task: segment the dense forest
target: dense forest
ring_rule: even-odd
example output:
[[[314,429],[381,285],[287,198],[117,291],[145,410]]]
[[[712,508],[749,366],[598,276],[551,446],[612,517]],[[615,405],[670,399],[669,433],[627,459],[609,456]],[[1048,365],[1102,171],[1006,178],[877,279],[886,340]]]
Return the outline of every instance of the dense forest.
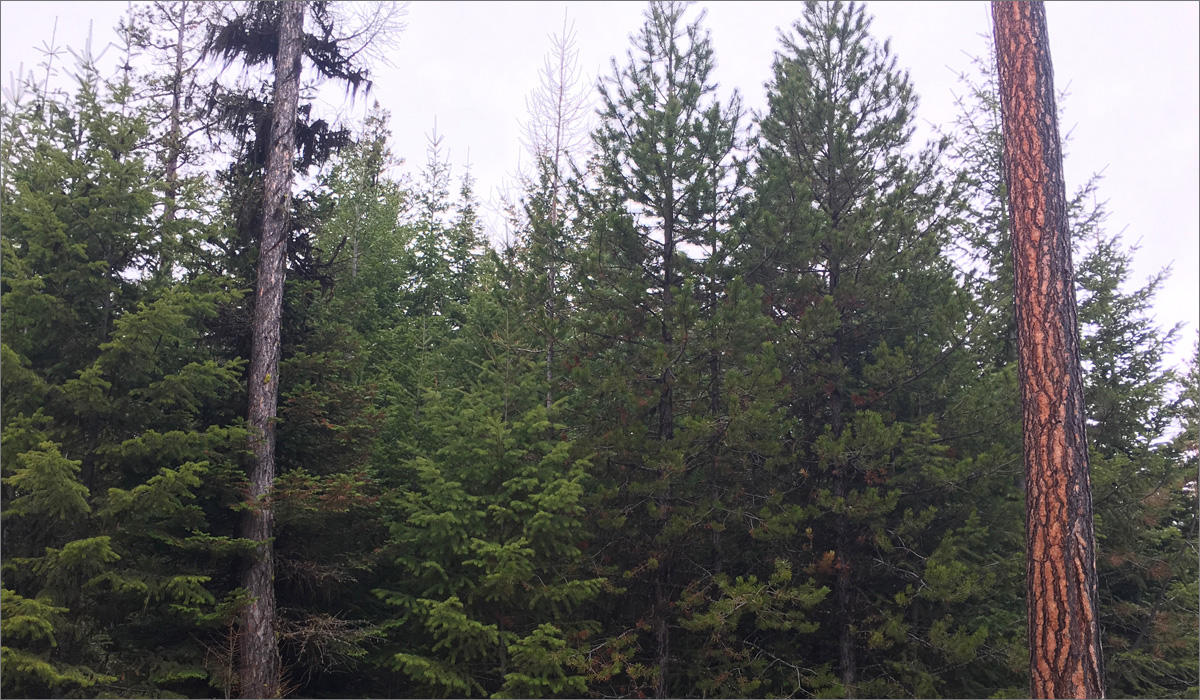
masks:
[[[121,28],[121,65],[105,75],[88,49],[43,69],[71,75],[71,89],[56,90],[38,74],[6,96],[1,127],[3,694],[8,697],[225,697],[256,694],[240,685],[252,564],[269,551],[278,692],[295,697],[1025,697],[1027,689],[1024,490],[1011,261],[995,62],[981,58],[962,80],[962,112],[935,143],[914,143],[917,93],[860,5],[810,2],[779,36],[762,113],[749,113],[711,79],[716,59],[700,7],[655,1],[598,84],[596,128],[580,139],[568,37],[553,46],[529,122],[534,162],[508,212],[512,239],[500,245],[486,233],[470,176],[455,178],[437,140],[410,177],[389,148],[388,113],[376,108],[359,124],[323,116],[314,96],[320,80],[369,100],[370,52],[353,43],[388,24],[308,1],[297,56],[303,76],[285,159],[272,139],[286,3],[212,4],[180,1],[133,5]],[[1163,362],[1179,331],[1157,325],[1152,308],[1161,278],[1131,280],[1132,249],[1107,229],[1095,179],[1069,199],[1081,332],[1107,693],[1113,697],[1197,697],[1199,690],[1197,471],[1200,466],[1200,368],[1177,372]],[[262,249],[285,265],[277,374],[278,400],[271,488],[254,491],[257,459],[249,408]],[[271,165],[286,163],[291,187],[282,218],[269,206]],[[262,545],[245,525],[265,512],[272,528]],[[282,246],[259,246],[271,221],[283,221]]]

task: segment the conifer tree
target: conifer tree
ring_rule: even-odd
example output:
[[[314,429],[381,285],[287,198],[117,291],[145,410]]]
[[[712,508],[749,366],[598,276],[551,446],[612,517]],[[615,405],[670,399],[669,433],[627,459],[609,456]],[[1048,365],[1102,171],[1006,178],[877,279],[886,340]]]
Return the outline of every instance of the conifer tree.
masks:
[[[215,7],[187,0],[168,2],[160,1],[131,7],[119,26],[119,32],[127,46],[129,72],[134,72],[133,65],[151,65],[151,70],[137,74],[136,99],[147,106],[152,117],[148,130],[155,142],[157,171],[161,179],[160,235],[163,239],[160,258],[154,265],[153,274],[160,283],[167,283],[174,273],[187,271],[200,236],[200,222],[209,218],[213,199],[200,196],[204,189],[204,178],[198,170],[203,155],[217,155],[211,150],[206,151],[197,137],[204,134],[215,135],[212,112],[206,108],[205,86],[199,82],[199,71],[203,64],[209,21],[216,15]]]
[[[711,603],[734,591],[734,577],[753,571],[762,581],[781,572],[772,561],[753,561],[738,548],[755,521],[754,478],[762,479],[776,448],[777,416],[772,409],[777,379],[757,289],[738,279],[730,256],[736,243],[732,218],[742,189],[743,168],[738,160],[740,105],[736,92],[727,104],[718,99],[711,77],[715,57],[701,16],[687,22],[682,3],[651,3],[628,60],[601,84],[602,122],[593,137],[596,154],[571,206],[579,212],[574,228],[587,236],[572,267],[576,276],[570,294],[577,305],[572,332],[570,419],[586,426],[604,488],[595,520],[608,540],[596,562],[627,590],[603,616],[612,620],[594,674],[608,693],[685,694],[695,670],[683,661],[701,653],[719,657],[721,626],[703,615]],[[738,535],[721,536],[726,527]]]
[[[907,155],[916,96],[889,49],[870,37],[869,20],[859,5],[810,3],[783,41],[768,88],[768,111],[760,121],[755,210],[740,257],[767,292],[767,305],[779,328],[778,343],[784,378],[791,390],[785,405],[792,427],[787,437],[799,500],[815,507],[808,518],[810,568],[832,589],[814,657],[834,666],[845,694],[938,694],[934,669],[951,659],[970,658],[986,636],[985,626],[949,606],[985,597],[987,579],[959,576],[982,529],[970,509],[930,498],[939,483],[967,484],[981,465],[945,445],[950,402],[968,380],[958,351],[964,334],[965,300],[944,253],[958,194],[945,183],[938,161],[944,143]]]
[[[909,141],[917,100],[860,6],[810,3],[782,40],[750,150],[735,98],[718,100],[711,40],[685,4],[651,3],[629,54],[603,82],[594,153],[582,164],[559,139],[545,139],[515,222],[517,247],[490,252],[469,177],[458,178],[436,136],[424,176],[409,184],[388,149],[387,112],[371,110],[360,128],[325,120],[315,105],[299,104],[283,260],[274,484],[263,500],[271,506],[278,694],[304,696],[1021,696],[1028,675],[1020,428],[1008,215],[995,72],[984,65],[943,150]],[[267,69],[199,94],[177,62],[196,60],[200,9],[183,1],[144,6],[120,28],[127,68],[106,82],[84,48],[71,92],[52,90],[59,50],[33,86],[9,93],[0,128],[0,334],[3,695],[10,696],[231,696],[256,692],[239,679],[239,619],[255,600],[240,574],[263,544],[240,536],[250,494],[246,376],[273,107]],[[1196,371],[1181,378],[1163,364],[1175,335],[1152,319],[1161,277],[1131,279],[1133,251],[1106,231],[1097,178],[1069,200],[1096,516],[1099,615],[1111,695],[1197,696]],[[202,7],[214,19],[209,54],[269,69],[277,56],[280,2]],[[303,58],[313,74],[365,83],[339,4],[307,3]],[[565,43],[548,94],[564,98]],[[555,103],[549,136],[570,121]]]
[[[281,4],[278,28],[278,54],[275,60],[274,106],[265,175],[262,230],[258,250],[258,266],[249,385],[249,425],[256,464],[250,474],[251,509],[247,512],[244,536],[261,543],[247,571],[246,588],[252,599],[244,613],[240,634],[239,671],[241,692],[250,696],[277,697],[280,693],[275,601],[275,563],[273,549],[273,512],[266,500],[275,482],[275,421],[279,391],[280,332],[287,242],[286,237],[291,196],[292,166],[295,144],[294,126],[300,83],[304,6],[300,1]]]
[[[1022,397],[1027,511],[1027,594],[1032,694],[1039,697],[1104,697],[1104,678],[1096,588],[1094,528],[1070,240],[1054,88],[1043,4],[1010,5],[992,4],[1004,132],[1005,171],[1012,222],[1015,304]]]
[[[1168,494],[1185,492],[1163,484],[1184,484],[1189,477],[1184,458],[1165,445],[1174,409],[1168,395],[1174,376],[1161,365],[1165,350],[1174,339],[1174,329],[1159,330],[1148,311],[1165,271],[1129,290],[1131,251],[1104,230],[1107,211],[1097,200],[1102,180],[1094,176],[1067,201],[1074,257],[1079,261],[1076,276],[1090,448],[1096,497],[1099,595],[1106,664],[1106,685],[1112,695],[1175,695],[1189,693],[1180,661],[1190,667],[1192,655],[1179,653],[1195,640],[1187,634],[1168,633],[1170,642],[1143,624],[1155,617],[1164,632],[1193,611],[1166,591],[1182,592],[1193,577],[1186,562],[1170,552],[1179,552],[1188,527],[1178,528],[1178,502]],[[1013,280],[1002,166],[1003,147],[994,64],[976,59],[977,78],[963,78],[967,91],[953,149],[971,189],[973,205],[966,217],[965,240],[971,254],[977,308],[971,345],[982,372],[975,395],[988,390],[1005,408],[970,414],[978,432],[989,435],[1014,465],[1020,458],[1020,436],[998,439],[1019,424],[1014,324],[1010,306]],[[1000,598],[1024,605],[1023,582],[1011,579],[996,588],[996,605],[992,607],[992,633],[1012,636],[1010,659],[1028,648],[1011,621],[1000,615]],[[1020,497],[1015,475],[972,498],[975,503],[1000,505]],[[990,518],[993,547],[1014,535],[1016,516]],[[1025,664],[1010,664],[1009,673],[1025,673]]]
[[[1099,609],[1105,656],[1105,687],[1111,695],[1188,696],[1197,676],[1197,636],[1188,622],[1196,617],[1195,583],[1197,579],[1196,561],[1186,542],[1196,538],[1196,519],[1187,494],[1188,484],[1195,480],[1195,469],[1168,439],[1180,407],[1169,396],[1179,383],[1173,371],[1164,368],[1163,359],[1179,328],[1160,329],[1153,318],[1151,304],[1166,274],[1165,270],[1127,292],[1132,251],[1124,250],[1118,238],[1104,233],[1105,208],[1093,203],[1096,181],[1083,188],[1071,203],[1072,234],[1079,260],[1077,276],[1081,357],[1086,363],[1084,377],[1089,446],[1095,496]]]
[[[232,183],[244,187],[237,225],[244,240],[246,232],[259,226],[257,293],[250,333],[250,419],[257,465],[252,475],[252,498],[256,505],[247,515],[247,535],[266,543],[272,532],[268,494],[274,479],[274,425],[277,409],[285,263],[294,244],[291,259],[302,268],[313,266],[305,239],[290,240],[291,186],[294,165],[304,169],[327,158],[332,148],[345,142],[347,131],[333,129],[324,120],[298,121],[297,114],[310,115],[310,109],[297,107],[302,58],[307,57],[322,77],[339,79],[355,90],[367,84],[367,69],[354,59],[361,52],[347,43],[375,38],[388,24],[373,22],[348,37],[338,35],[338,18],[326,2],[311,3],[312,34],[304,32],[305,3],[253,4],[214,29],[209,51],[230,61],[238,57],[248,66],[273,62],[277,79],[269,117],[250,127],[244,119],[263,113],[264,104],[252,98],[234,99],[226,110],[226,117],[252,134],[249,163],[235,163],[230,173],[243,175]],[[247,573],[247,587],[252,593],[252,605],[246,610],[242,638],[242,692],[278,695],[279,663],[274,629],[275,621],[269,544],[263,546]],[[257,182],[261,182],[261,206],[253,197]]]
[[[5,143],[11,188],[3,194],[3,307],[5,587],[5,692],[24,695],[209,693],[222,686],[217,669],[206,664],[204,645],[217,643],[240,602],[228,570],[242,548],[233,535],[232,507],[239,501],[239,462],[246,438],[235,409],[243,362],[221,356],[211,323],[217,309],[239,296],[219,279],[197,277],[165,289],[146,280],[159,256],[153,154],[145,150],[148,116],[131,103],[128,78],[105,84],[85,57],[73,103],[45,102],[37,110],[16,105],[10,117],[39,133],[32,149]],[[74,335],[59,343],[56,328]]]
[[[449,331],[460,325],[482,249],[482,239],[477,218],[472,179],[468,171],[462,177],[457,198],[451,198],[452,177],[451,167],[443,150],[443,137],[435,131],[428,138],[427,159],[420,183],[413,191],[413,203],[408,224],[415,232],[410,246],[415,263],[406,286],[409,292],[408,310],[410,315],[434,319]]]
[[[563,282],[570,277],[567,252],[572,242],[567,213],[569,180],[585,146],[586,134],[581,128],[586,116],[587,97],[581,77],[574,25],[568,25],[565,13],[562,31],[552,37],[552,47],[540,72],[540,84],[527,100],[529,114],[526,129],[526,146],[533,161],[532,174],[521,177],[525,193],[521,209],[510,213],[517,227],[523,234],[519,255],[523,264],[542,271],[542,275],[522,275],[528,283],[528,303],[541,307],[538,323],[544,336],[547,410],[551,409],[556,393],[556,348],[560,341],[566,304]]]
[[[502,285],[492,278],[501,262],[494,255],[482,263],[484,273],[463,310],[464,326],[434,351],[442,362],[461,364],[420,388],[425,393],[408,449],[415,457],[386,467],[401,484],[387,503],[393,573],[375,593],[397,611],[385,626],[395,640],[389,665],[403,675],[413,694],[514,697],[580,695],[586,692],[581,644],[596,627],[577,616],[582,603],[597,595],[601,581],[586,575],[581,547],[587,544],[583,504],[588,464],[567,436],[566,426],[552,423],[542,401],[540,371],[532,355],[522,353],[518,336],[524,326]]]

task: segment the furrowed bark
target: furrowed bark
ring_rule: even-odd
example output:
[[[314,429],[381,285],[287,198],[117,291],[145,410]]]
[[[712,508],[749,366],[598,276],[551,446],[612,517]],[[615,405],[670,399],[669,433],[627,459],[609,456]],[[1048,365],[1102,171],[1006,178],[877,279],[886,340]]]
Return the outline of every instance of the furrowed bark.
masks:
[[[275,475],[275,419],[277,412],[281,320],[296,121],[303,36],[304,2],[282,2],[279,30],[279,45],[275,65],[274,106],[264,185],[264,211],[258,263],[249,385],[249,423],[254,462],[250,476],[250,497],[252,505],[243,522],[243,536],[260,543],[247,570],[243,584],[253,599],[242,612],[239,657],[240,690],[243,697],[279,697],[280,663],[275,626],[275,607],[273,537],[273,512],[269,498]]]
[[[1077,318],[1065,189],[1044,6],[1039,2],[992,2],[1002,109],[1005,161],[1011,213],[1019,371],[1022,395],[1027,515],[1027,595],[1032,698],[1103,697],[1103,669],[1096,601],[1095,545]]]

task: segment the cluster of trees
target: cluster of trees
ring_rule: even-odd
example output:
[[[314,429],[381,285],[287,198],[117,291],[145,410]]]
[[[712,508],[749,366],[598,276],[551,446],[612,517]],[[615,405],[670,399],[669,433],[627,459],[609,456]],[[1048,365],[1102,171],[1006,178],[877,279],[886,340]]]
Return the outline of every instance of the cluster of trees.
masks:
[[[936,144],[912,144],[917,96],[860,6],[810,2],[780,38],[764,113],[750,116],[711,81],[714,56],[702,13],[678,2],[652,2],[626,56],[600,82],[598,125],[586,150],[575,140],[569,41],[559,42],[531,134],[536,163],[510,213],[516,237],[499,250],[486,244],[468,176],[455,183],[436,140],[416,181],[397,178],[382,110],[353,129],[320,120],[303,85],[294,118],[279,336],[278,399],[272,484],[259,496],[261,425],[246,419],[264,266],[260,258],[277,102],[274,57],[285,55],[281,3],[227,7],[180,1],[139,6],[121,27],[128,60],[110,77],[81,52],[67,93],[32,87],[8,97],[2,123],[3,694],[17,696],[199,697],[270,692],[302,696],[1024,696],[1027,691],[1021,426],[998,95],[989,61],[964,83],[963,113]],[[1179,376],[1162,362],[1176,331],[1157,327],[1150,307],[1162,276],[1137,286],[1128,273],[1132,252],[1106,231],[1093,181],[1071,198],[1097,538],[1101,628],[1110,696],[1195,697],[1198,687],[1197,475],[1200,369]],[[361,85],[369,78],[335,5],[312,1],[302,38],[304,75]],[[248,686],[249,611],[264,599],[246,577],[270,553],[269,686]],[[246,66],[234,84],[198,80],[213,59]],[[266,512],[266,538],[245,525]]]

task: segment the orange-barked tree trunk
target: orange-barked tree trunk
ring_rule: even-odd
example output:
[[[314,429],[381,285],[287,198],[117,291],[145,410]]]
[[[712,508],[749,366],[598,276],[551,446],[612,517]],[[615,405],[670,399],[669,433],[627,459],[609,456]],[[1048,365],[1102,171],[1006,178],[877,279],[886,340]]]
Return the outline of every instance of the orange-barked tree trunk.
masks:
[[[1019,374],[1021,387],[1027,511],[1027,596],[1032,698],[1103,697],[1103,670],[1098,619],[1093,515],[1085,425],[1085,408],[1079,354],[1079,337],[1061,151],[1044,7],[1041,2],[992,2],[1002,112],[1005,165],[1011,211]]]
[[[275,626],[273,515],[270,498],[275,475],[275,421],[278,399],[281,320],[299,85],[303,44],[303,23],[305,3],[301,1],[281,2],[278,32],[279,42],[275,65],[274,105],[264,181],[264,210],[258,262],[249,383],[248,421],[254,461],[249,480],[252,505],[245,516],[243,536],[259,543],[243,579],[251,600],[242,613],[239,652],[239,676],[241,696],[253,698],[279,698],[280,663]]]

